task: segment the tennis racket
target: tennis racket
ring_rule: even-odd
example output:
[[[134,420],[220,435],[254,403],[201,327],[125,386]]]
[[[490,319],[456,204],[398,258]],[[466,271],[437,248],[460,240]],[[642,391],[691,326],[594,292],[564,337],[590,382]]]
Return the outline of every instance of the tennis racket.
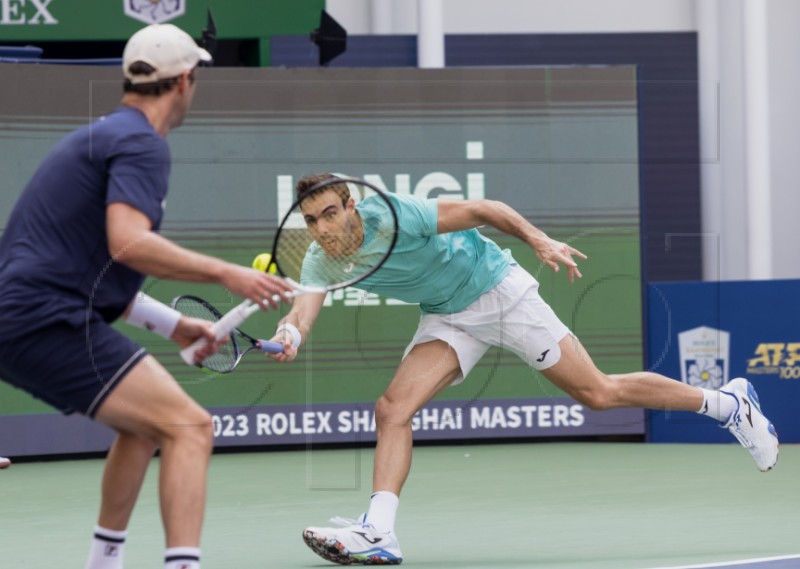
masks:
[[[283,353],[283,345],[279,343],[256,339],[235,327],[230,333],[229,341],[222,344],[217,352],[204,360],[202,365],[209,370],[220,373],[229,373],[235,369],[243,357],[249,352],[256,350],[266,353]],[[198,297],[190,295],[177,296],[170,305],[184,315],[214,322],[218,322],[223,316],[219,310],[208,302]]]
[[[293,286],[292,296],[311,294],[321,294],[355,285],[373,275],[388,259],[397,241],[398,231],[398,218],[395,208],[386,194],[368,182],[358,179],[331,176],[314,185],[300,195],[282,220],[276,235],[271,255],[279,274]],[[218,341],[226,336],[260,308],[258,304],[246,300],[226,314],[214,325],[213,330]],[[202,338],[180,352],[185,363],[193,366],[195,351],[208,342]]]

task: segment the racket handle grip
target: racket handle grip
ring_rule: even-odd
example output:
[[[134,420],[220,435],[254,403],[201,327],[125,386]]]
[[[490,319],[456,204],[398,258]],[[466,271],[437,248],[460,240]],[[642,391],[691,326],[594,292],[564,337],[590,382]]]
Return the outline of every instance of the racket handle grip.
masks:
[[[194,342],[194,343],[180,351],[180,355],[185,364],[193,366],[195,365],[194,356],[197,350],[208,343],[205,338],[200,338]]]
[[[257,340],[257,346],[260,351],[265,353],[276,354],[284,352],[284,348],[283,344],[275,342],[264,340]]]

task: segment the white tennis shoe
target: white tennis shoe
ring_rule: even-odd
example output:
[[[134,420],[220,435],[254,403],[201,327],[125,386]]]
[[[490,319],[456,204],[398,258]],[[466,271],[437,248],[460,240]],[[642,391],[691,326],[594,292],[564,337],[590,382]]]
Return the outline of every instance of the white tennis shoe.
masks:
[[[377,531],[371,524],[363,523],[363,515],[358,521],[339,518],[334,518],[330,521],[346,526],[341,528],[323,527],[307,527],[303,533],[303,539],[310,549],[323,558],[334,563],[345,565],[355,564],[360,565],[396,565],[402,563],[403,559],[396,536],[393,531],[386,533]]]
[[[0,469],[3,469],[8,467],[11,465],[11,461],[7,458],[3,457],[0,457]]]
[[[766,472],[773,468],[777,462],[779,450],[779,443],[776,431],[773,425],[764,415],[761,410],[757,394],[751,383],[744,378],[736,378],[723,387],[720,391],[734,397],[737,403],[737,408],[725,423],[721,423],[720,427],[727,428],[742,445],[747,448],[760,470]]]

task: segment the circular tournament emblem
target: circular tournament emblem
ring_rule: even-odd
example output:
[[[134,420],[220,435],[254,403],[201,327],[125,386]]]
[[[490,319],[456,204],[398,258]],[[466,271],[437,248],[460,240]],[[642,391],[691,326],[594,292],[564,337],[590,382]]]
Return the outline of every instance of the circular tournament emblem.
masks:
[[[130,17],[148,24],[159,23],[163,23],[178,17],[185,13],[185,6],[186,0],[123,0],[125,14]]]

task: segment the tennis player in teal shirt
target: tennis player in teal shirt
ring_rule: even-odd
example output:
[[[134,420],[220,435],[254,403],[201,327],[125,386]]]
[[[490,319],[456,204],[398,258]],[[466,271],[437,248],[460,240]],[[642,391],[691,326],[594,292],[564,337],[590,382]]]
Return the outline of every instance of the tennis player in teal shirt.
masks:
[[[355,287],[420,305],[420,323],[390,384],[375,405],[377,436],[373,476],[373,492],[366,515],[345,528],[309,527],[302,534],[307,545],[321,557],[338,564],[400,564],[403,558],[394,529],[400,493],[410,470],[412,450],[412,417],[447,386],[462,382],[491,345],[512,351],[578,402],[594,410],[630,407],[693,411],[717,420],[747,448],[760,470],[767,471],[777,463],[778,441],[774,427],[760,411],[758,398],[750,382],[738,377],[718,391],[697,388],[652,372],[606,375],[598,369],[577,339],[539,295],[537,280],[515,262],[510,253],[480,234],[477,227],[489,226],[528,243],[540,260],[556,272],[564,265],[569,283],[582,276],[575,260],[587,257],[568,244],[551,239],[504,203],[489,200],[449,201],[388,194],[399,218],[398,242],[385,264]],[[381,240],[381,230],[390,217],[382,200],[366,198],[356,206],[345,183],[325,185],[334,176],[326,173],[302,177],[295,188],[298,196],[321,183],[320,195],[302,205],[305,221],[316,241],[310,248],[303,265],[301,281],[315,285],[315,273],[324,271],[326,250],[346,245],[369,257],[371,247],[385,251],[385,245],[371,245]],[[269,356],[281,362],[292,362],[324,304],[324,295],[307,295],[296,298],[291,310],[280,323],[273,340],[285,343],[285,353]]]
[[[483,294],[497,285],[509,272],[514,261],[509,250],[502,249],[474,229],[437,235],[438,201],[385,194],[394,207],[402,227],[391,255],[377,272],[359,283],[358,288],[419,305],[424,313],[448,314],[462,311]],[[373,256],[381,257],[387,248],[386,241],[390,227],[391,214],[383,200],[367,198],[355,206],[363,226],[364,236],[358,256],[364,258],[368,264]],[[321,265],[329,265],[323,248],[314,242],[304,262],[303,273],[307,284],[323,284],[330,279],[330,265],[318,271]],[[326,276],[313,277],[315,271]]]

